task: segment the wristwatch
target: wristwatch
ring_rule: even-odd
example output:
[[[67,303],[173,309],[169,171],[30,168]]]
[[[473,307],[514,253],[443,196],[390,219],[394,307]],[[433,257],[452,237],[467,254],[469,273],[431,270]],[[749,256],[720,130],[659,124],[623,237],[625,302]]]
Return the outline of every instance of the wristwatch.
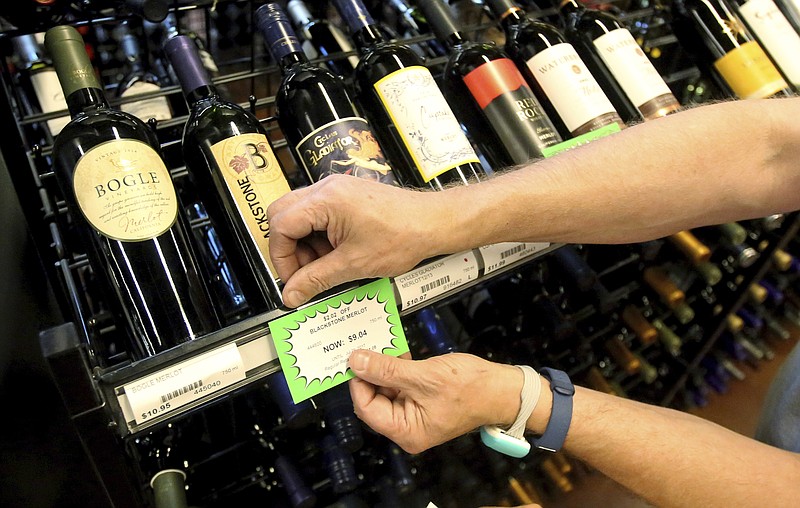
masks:
[[[563,445],[571,422],[573,405],[573,396],[575,392],[575,388],[568,375],[564,371],[548,368],[540,368],[539,373],[549,381],[553,396],[552,411],[546,428],[543,434],[537,438],[530,438],[530,442],[538,449],[554,452],[559,451]]]

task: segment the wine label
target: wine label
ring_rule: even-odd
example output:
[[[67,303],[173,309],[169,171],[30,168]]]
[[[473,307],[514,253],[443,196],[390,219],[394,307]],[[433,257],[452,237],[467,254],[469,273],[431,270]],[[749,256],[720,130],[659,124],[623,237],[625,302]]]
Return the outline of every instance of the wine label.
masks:
[[[348,117],[328,123],[315,130],[302,139],[295,147],[295,151],[304,168],[314,182],[332,174],[347,174],[393,185],[399,185],[378,144],[366,120],[356,117]]]
[[[742,99],[753,99],[770,97],[788,86],[756,40],[749,41],[736,48],[714,62],[714,66],[737,96]]]
[[[429,70],[423,66],[411,66],[396,71],[386,76],[374,84],[376,90],[423,179],[427,182],[446,171],[468,163],[479,163],[479,160]]]
[[[531,90],[525,82],[524,78],[510,59],[502,58],[484,64],[465,75],[463,80],[475,100],[487,118],[491,126],[516,164],[527,163],[530,159],[542,156],[542,150],[561,141],[560,137]]]
[[[102,143],[88,150],[77,162],[73,176],[73,187],[77,203],[83,214],[92,227],[105,236],[117,240],[130,242],[148,240],[159,236],[170,228],[176,220],[178,212],[178,200],[169,172],[158,153],[149,145],[139,140],[123,139]]]
[[[614,122],[620,121],[616,111],[596,80],[571,44],[563,43],[551,47],[535,55],[526,62],[528,67],[546,95],[550,100],[566,126],[573,135],[578,135]]]
[[[172,115],[167,98],[162,96],[140,100],[133,102],[125,103],[120,106],[121,110],[135,116],[145,122],[151,118],[161,121],[171,119]],[[161,89],[157,84],[139,81],[130,86],[120,97],[127,98],[144,93],[159,92]]]
[[[791,82],[795,84],[800,84],[800,61],[797,57],[800,53],[800,37],[783,14],[779,10],[773,0],[750,0],[738,7],[745,20],[766,50]]]
[[[269,322],[269,327],[276,351],[294,403],[298,403],[355,377],[348,365],[350,354],[357,349],[366,349],[394,356],[398,356],[409,351],[390,281],[384,278],[313,304]]]
[[[47,68],[32,74],[30,78],[38,101],[43,113],[51,113],[57,111],[67,110],[67,106],[59,80],[54,69]],[[70,116],[66,112],[64,117],[52,119],[46,122],[51,134],[55,136],[60,133],[63,128],[70,120]]]
[[[661,76],[641,49],[629,31],[624,28],[619,28],[596,38],[593,42],[601,58],[630,100],[640,111],[646,119],[657,117],[678,109],[680,105]]]
[[[258,133],[250,133],[231,137],[211,145],[211,151],[220,170],[221,176],[236,204],[239,213],[246,227],[251,240],[258,248],[262,263],[268,267],[271,274],[277,279],[277,274],[269,256],[269,243],[270,227],[267,215],[267,207],[274,201],[291,190],[288,184],[266,136]]]

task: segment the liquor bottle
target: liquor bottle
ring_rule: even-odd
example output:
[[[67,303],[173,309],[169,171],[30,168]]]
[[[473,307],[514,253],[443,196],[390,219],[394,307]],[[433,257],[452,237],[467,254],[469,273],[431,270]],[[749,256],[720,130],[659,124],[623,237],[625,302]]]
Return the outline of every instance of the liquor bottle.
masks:
[[[315,182],[331,174],[348,174],[392,185],[399,185],[367,120],[363,118],[351,99],[344,82],[326,69],[310,64],[302,50],[284,13],[277,4],[265,4],[256,10],[255,21],[283,74],[275,97],[278,121],[295,159],[304,169],[311,181]]]
[[[118,84],[117,91],[117,96],[125,101],[119,106],[121,110],[133,115],[146,122],[151,118],[160,121],[171,119],[173,115],[167,97],[162,95],[141,99],[132,102],[128,100],[139,94],[156,94],[162,90],[159,78],[154,74],[146,69],[141,57],[141,52],[138,39],[128,28],[127,21],[118,26],[115,30],[120,36],[120,47],[124,55],[128,71]]]
[[[438,38],[448,46],[450,55],[443,71],[443,89],[454,110],[494,170],[526,162],[542,156],[545,149],[563,141],[522,75],[512,60],[494,44],[473,42],[467,39],[450,13],[448,6],[440,0],[422,0],[418,3]]]
[[[696,53],[702,64],[740,99],[764,98],[779,95],[791,95],[787,84],[777,69],[759,44],[724,0],[676,0],[673,10],[674,14],[673,25],[676,36],[687,51]]]
[[[82,37],[73,27],[57,26],[47,31],[45,44],[53,59],[72,119],[57,138],[54,147],[56,176],[72,217],[85,239],[91,266],[99,274],[103,274],[116,295],[122,313],[128,323],[136,357],[150,356],[211,331],[216,325],[216,319],[190,248],[171,177],[158,152],[159,146],[152,130],[134,116],[110,109],[87,55]]]
[[[411,5],[405,0],[389,0],[389,6],[397,12],[401,25],[405,26],[406,30],[402,35],[405,38],[421,36],[430,34],[431,30],[428,22],[423,13],[415,6]],[[427,49],[422,57],[435,57],[447,55],[447,48],[437,39],[434,38],[419,45]]]
[[[325,61],[326,66],[337,76],[350,77],[358,63],[358,57],[354,55],[349,56],[345,58],[342,53],[354,51],[352,44],[338,27],[331,24],[328,20],[316,18],[312,14],[303,0],[290,0],[285,8],[292,21],[304,39],[302,48],[306,56],[310,59],[334,55],[338,56]]]
[[[12,42],[17,60],[17,66],[24,78],[25,84],[22,88],[26,90],[32,90],[34,96],[42,113],[53,113],[66,110],[67,105],[54,68],[37,41],[35,35],[29,34],[13,37]],[[56,136],[70,120],[68,114],[60,117],[47,120],[47,126],[52,136]]]
[[[362,56],[356,69],[354,86],[359,100],[383,148],[391,166],[399,175],[404,184],[440,189],[452,182],[468,183],[479,179],[485,174],[477,156],[431,73],[416,53],[405,45],[386,40],[373,19],[360,0],[335,0],[335,5],[349,26],[354,40]]]
[[[492,0],[486,2],[501,24],[506,34],[505,51],[515,63],[540,100],[547,114],[564,137],[577,136],[614,123],[623,128],[624,124],[606,95],[575,49],[554,25],[530,18],[511,0]]]
[[[191,112],[183,133],[183,151],[187,167],[215,228],[220,236],[229,260],[250,305],[257,310],[277,307],[282,303],[280,282],[269,257],[269,223],[265,212],[269,204],[290,190],[282,169],[266,136],[266,132],[258,119],[241,107],[220,97],[200,59],[194,42],[188,36],[176,36],[166,42],[165,51],[177,75]]]
[[[631,33],[620,20],[606,12],[585,7],[576,0],[560,0],[559,9],[565,23],[565,36],[573,45],[605,91],[617,111],[625,122],[641,119],[649,120],[663,116],[678,110],[680,105],[658,72],[636,42]]]
[[[782,74],[787,82],[796,90],[800,85],[800,64],[794,56],[800,52],[800,35],[792,26],[773,0],[733,0],[731,4]]]

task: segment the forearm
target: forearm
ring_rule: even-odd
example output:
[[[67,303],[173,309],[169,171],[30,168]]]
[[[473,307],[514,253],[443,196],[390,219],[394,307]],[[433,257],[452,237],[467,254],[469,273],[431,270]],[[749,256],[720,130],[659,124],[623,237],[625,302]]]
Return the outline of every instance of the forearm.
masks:
[[[541,241],[575,243],[625,243],[650,239],[693,227],[766,215],[800,208],[800,173],[795,166],[800,157],[800,128],[795,120],[800,114],[800,98],[789,99],[729,102],[695,108],[659,120],[637,125],[609,137],[466,188],[454,188],[446,191],[449,206],[460,211],[448,249],[455,250],[501,241]]]
[[[772,506],[790,506],[800,498],[800,459],[797,455],[768,446],[686,413],[644,404],[578,387],[575,394],[572,423],[564,446],[568,452],[658,506],[750,506],[763,505],[766,497]],[[548,418],[552,399],[546,386],[542,393],[544,397],[528,422],[529,431],[542,434]]]

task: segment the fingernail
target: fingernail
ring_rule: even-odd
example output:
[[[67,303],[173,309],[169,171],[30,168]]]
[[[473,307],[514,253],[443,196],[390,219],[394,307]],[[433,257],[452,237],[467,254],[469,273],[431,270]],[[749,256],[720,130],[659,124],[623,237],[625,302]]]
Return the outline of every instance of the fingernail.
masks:
[[[349,360],[349,364],[353,371],[358,372],[362,372],[366,370],[369,360],[369,354],[364,351],[354,351],[351,355]]]
[[[297,291],[289,291],[284,297],[284,302],[287,306],[292,307],[297,307],[305,303],[307,299],[301,292]]]

